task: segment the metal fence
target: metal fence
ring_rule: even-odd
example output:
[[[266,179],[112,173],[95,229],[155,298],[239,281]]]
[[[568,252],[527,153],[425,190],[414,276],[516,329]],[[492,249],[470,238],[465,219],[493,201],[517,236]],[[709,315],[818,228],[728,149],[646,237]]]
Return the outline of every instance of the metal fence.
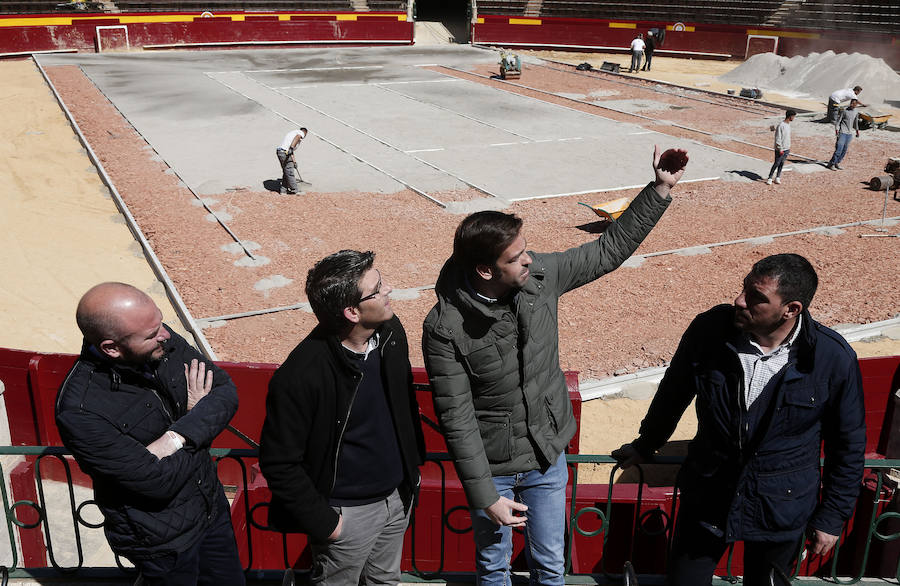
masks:
[[[6,446],[0,448],[2,479],[0,486],[7,525],[7,542],[0,541],[0,583],[10,578],[64,577],[76,581],[135,577],[129,562],[109,552],[101,531],[102,517],[81,474],[63,447]],[[626,507],[614,492],[624,485],[612,483],[617,467],[613,466],[605,495],[597,496],[598,485],[578,485],[579,464],[616,464],[612,457],[600,455],[568,455],[571,489],[566,540],[567,583],[623,583],[623,560],[633,561],[641,573],[641,585],[662,583],[678,497],[677,487],[667,493],[668,503],[646,506],[643,470]],[[900,468],[900,460],[866,460],[867,482],[858,502],[855,517],[846,527],[830,559],[813,565],[798,541],[801,560],[790,579],[795,580],[802,574],[816,574],[812,581],[802,577],[802,583],[854,584],[874,573],[894,583],[900,582],[900,513],[887,474],[890,468]],[[429,454],[430,477],[440,484],[428,502],[414,510],[406,549],[404,581],[472,581],[472,567],[460,571],[460,560],[453,560],[460,538],[472,530],[461,521],[468,512],[459,502],[461,491],[447,486],[456,480],[447,454]],[[212,449],[216,463],[233,467],[230,477],[237,503],[232,515],[244,517],[237,536],[249,579],[280,582],[284,573],[297,559],[286,534],[277,535],[279,565],[267,556],[261,568],[258,552],[260,537],[276,535],[256,520],[265,502],[252,503],[247,495],[251,482],[250,468],[259,454],[254,450]],[[728,552],[725,574],[716,583],[737,582],[732,569],[740,553],[733,545]],[[34,492],[36,498],[11,501],[10,483]],[[415,519],[426,513],[439,516],[439,534]],[[654,464],[679,465],[683,459],[659,457]],[[20,465],[27,460],[25,476]]]

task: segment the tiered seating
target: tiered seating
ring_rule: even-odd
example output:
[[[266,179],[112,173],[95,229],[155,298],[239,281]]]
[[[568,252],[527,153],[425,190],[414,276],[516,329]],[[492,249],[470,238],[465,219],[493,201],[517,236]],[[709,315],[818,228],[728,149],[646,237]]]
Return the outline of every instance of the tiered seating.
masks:
[[[479,0],[477,4],[479,13],[486,14],[520,16],[524,16],[527,0]]]
[[[784,17],[783,26],[803,28],[880,32],[890,34],[900,33],[900,4],[895,0],[866,0],[862,2],[845,0],[808,0]]]
[[[64,12],[99,12],[103,11],[102,3],[98,2],[90,1],[71,3],[65,0],[29,0],[31,1],[14,2],[0,1],[0,14],[18,14],[41,13]]]
[[[238,11],[242,10],[253,11],[349,11],[353,9],[350,0],[199,0],[116,0],[115,5],[123,12],[181,11],[188,12],[198,12],[209,11],[213,13],[220,11]]]
[[[752,26],[759,26],[782,4],[777,0],[660,0],[656,2],[632,2],[626,3],[609,0],[543,0],[540,16],[636,20],[700,22],[730,24]],[[483,4],[479,1],[479,11],[484,13]]]
[[[382,11],[405,12],[408,10],[408,4],[407,0],[366,0],[370,11]]]

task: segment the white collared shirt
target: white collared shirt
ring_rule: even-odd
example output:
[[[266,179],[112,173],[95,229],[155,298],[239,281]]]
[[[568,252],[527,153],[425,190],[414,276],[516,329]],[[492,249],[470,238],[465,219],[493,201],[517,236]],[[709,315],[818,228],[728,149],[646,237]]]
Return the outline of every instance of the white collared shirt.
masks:
[[[368,340],[367,347],[364,353],[359,353],[342,343],[343,347],[358,356],[361,356],[363,360],[366,360],[372,351],[378,348],[380,341],[378,332],[375,332]]]
[[[787,365],[790,357],[790,352],[799,334],[802,323],[802,314],[798,318],[794,329],[789,339],[767,354],[749,335],[744,335],[742,341],[736,346],[728,344],[731,349],[737,354],[742,366],[744,377],[744,390],[745,408],[748,409],[759,396],[771,379]]]

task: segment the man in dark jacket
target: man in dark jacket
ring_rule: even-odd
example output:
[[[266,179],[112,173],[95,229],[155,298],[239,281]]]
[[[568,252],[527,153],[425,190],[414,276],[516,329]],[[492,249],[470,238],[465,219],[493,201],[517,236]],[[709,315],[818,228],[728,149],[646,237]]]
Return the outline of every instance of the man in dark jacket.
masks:
[[[732,306],[722,304],[696,317],[684,335],[640,428],[640,437],[612,454],[626,467],[646,461],[668,440],[689,403],[696,398],[698,429],[679,474],[681,500],[668,576],[673,586],[709,585],[718,562],[730,542],[745,541],[744,585],[770,585],[770,573],[780,585],[798,551],[806,527],[813,554],[825,554],[835,545],[843,524],[852,514],[863,473],[865,444],[864,406],[860,374],[855,354],[840,335],[814,321],[807,310],[817,286],[817,275],[807,259],[795,254],[778,254],[758,261],[744,280],[743,290]],[[819,456],[824,439],[825,475],[820,479]]]
[[[313,551],[312,583],[341,586],[360,583],[398,584],[403,540],[419,480],[418,468],[425,459],[424,441],[414,392],[405,331],[391,308],[389,296],[392,289],[373,266],[374,253],[343,250],[320,261],[308,273],[306,293],[319,324],[292,352],[272,378],[266,402],[267,411],[261,437],[260,464],[272,494],[268,520],[273,530],[308,533]]]
[[[560,295],[597,279],[626,261],[657,222],[671,200],[668,194],[683,174],[688,154],[671,149],[661,156],[656,148],[653,157],[654,179],[599,239],[564,252],[547,254],[527,252],[519,217],[499,212],[478,212],[467,217],[457,229],[453,255],[443,267],[436,286],[438,301],[424,322],[423,351],[433,390],[436,412],[472,511],[478,577],[481,584],[509,584],[512,528],[523,527],[528,545],[525,549],[534,584],[564,584],[565,494],[568,472],[563,450],[577,430],[558,354],[558,304]]]
[[[652,58],[657,44],[657,41],[654,35],[653,31],[649,31],[646,38],[644,51],[645,61],[642,70],[650,71]]]
[[[237,390],[228,376],[162,323],[162,313],[144,292],[123,283],[104,283],[91,288],[80,300],[75,318],[85,338],[82,353],[59,390],[56,406],[56,422],[65,446],[71,451],[82,470],[92,477],[95,501],[105,517],[104,530],[114,552],[129,559],[140,571],[144,584],[190,586],[198,584],[240,586],[245,583],[231,522],[229,506],[208,449],[214,438],[224,429],[238,408]]]

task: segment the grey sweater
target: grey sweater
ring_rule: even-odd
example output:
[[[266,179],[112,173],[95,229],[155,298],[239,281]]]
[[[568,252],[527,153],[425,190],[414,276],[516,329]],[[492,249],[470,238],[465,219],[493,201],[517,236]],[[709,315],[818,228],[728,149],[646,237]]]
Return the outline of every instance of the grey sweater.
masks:
[[[844,109],[839,115],[835,123],[836,130],[841,134],[851,134],[855,131],[858,131],[858,119],[859,111],[857,107],[852,109]]]
[[[775,133],[774,149],[782,151],[789,150],[791,146],[791,135],[790,124],[783,120],[777,127]]]

